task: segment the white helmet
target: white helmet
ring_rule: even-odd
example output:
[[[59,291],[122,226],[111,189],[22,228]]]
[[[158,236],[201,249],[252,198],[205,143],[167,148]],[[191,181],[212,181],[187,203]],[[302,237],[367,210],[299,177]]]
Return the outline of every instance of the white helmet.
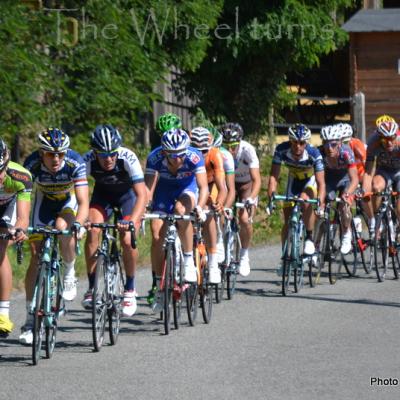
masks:
[[[398,131],[399,128],[397,123],[393,121],[386,121],[388,122],[383,122],[379,124],[377,131],[381,137],[392,137],[396,135]]]
[[[341,128],[337,125],[329,125],[322,128],[321,131],[320,135],[322,140],[324,141],[337,140],[341,140],[342,138],[342,132]]]
[[[207,128],[201,127],[194,127],[190,132],[191,145],[196,148],[200,150],[208,150],[212,145],[213,138],[210,132]]]
[[[342,140],[349,140],[352,138],[353,134],[353,130],[351,125],[347,123],[340,123],[339,126],[341,126],[342,136]]]

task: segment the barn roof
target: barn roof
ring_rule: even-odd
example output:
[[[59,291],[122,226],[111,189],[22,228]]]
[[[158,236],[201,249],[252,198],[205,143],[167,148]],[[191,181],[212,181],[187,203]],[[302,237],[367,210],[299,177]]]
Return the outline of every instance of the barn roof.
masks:
[[[369,9],[361,10],[351,17],[341,28],[348,32],[377,32],[400,31],[400,8],[393,8],[391,9]]]

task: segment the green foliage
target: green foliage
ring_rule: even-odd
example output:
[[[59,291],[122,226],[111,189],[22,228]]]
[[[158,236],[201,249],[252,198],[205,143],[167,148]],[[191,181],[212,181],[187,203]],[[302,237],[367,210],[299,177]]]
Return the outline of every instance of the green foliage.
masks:
[[[244,5],[239,0],[226,0],[218,24],[226,23],[231,29],[230,34],[223,38],[214,36],[210,49],[197,71],[186,73],[179,82],[182,88],[200,101],[199,105],[210,119],[222,116],[230,120],[239,120],[247,132],[254,133],[263,127],[271,104],[279,105],[287,103],[282,89],[286,74],[292,71],[300,71],[318,64],[319,57],[332,51],[344,44],[347,36],[337,25],[333,17],[334,12],[341,10],[354,3],[350,0],[328,0],[318,1],[306,0],[256,1]]]

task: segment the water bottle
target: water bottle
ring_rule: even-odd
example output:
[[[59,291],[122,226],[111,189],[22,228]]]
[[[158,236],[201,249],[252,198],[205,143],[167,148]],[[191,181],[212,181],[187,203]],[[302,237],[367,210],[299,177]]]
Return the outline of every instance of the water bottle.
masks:
[[[362,231],[362,222],[360,217],[356,216],[353,219],[355,228],[357,233],[360,235],[361,235]]]

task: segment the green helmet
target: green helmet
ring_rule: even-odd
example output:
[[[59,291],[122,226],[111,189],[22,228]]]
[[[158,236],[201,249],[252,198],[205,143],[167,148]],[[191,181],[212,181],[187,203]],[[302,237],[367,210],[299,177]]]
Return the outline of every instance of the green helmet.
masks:
[[[160,135],[169,130],[174,129],[178,129],[182,128],[182,122],[180,118],[180,117],[173,113],[168,113],[161,115],[158,119],[156,125],[156,129]]]
[[[212,133],[213,137],[213,147],[221,147],[223,138],[221,134],[216,128],[213,127],[208,130]]]

